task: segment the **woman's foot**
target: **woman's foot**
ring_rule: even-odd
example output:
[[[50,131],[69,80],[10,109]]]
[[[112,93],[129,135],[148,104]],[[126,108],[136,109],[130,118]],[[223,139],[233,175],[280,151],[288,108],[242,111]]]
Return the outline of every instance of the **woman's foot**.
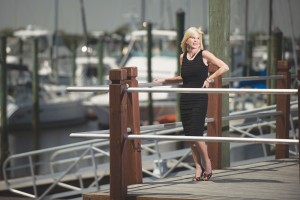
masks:
[[[203,179],[201,180],[205,181],[209,181],[209,180],[212,176],[212,167],[210,159],[206,164],[206,167],[203,174]]]
[[[201,164],[200,167],[196,167],[196,171],[195,175],[192,180],[193,182],[197,181],[201,181],[203,178],[204,172],[204,168]]]
[[[204,171],[203,179],[201,180],[205,181],[209,181],[209,180],[212,176],[212,172],[209,173],[205,172]]]
[[[192,182],[201,181],[202,180],[201,177],[193,177],[192,180]]]

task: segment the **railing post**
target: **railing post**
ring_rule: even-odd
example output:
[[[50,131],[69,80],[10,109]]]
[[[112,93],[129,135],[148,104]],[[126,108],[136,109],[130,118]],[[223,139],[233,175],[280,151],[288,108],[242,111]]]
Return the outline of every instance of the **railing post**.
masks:
[[[289,129],[290,99],[290,95],[276,95],[276,105],[277,111],[281,111],[282,115],[276,117],[276,138],[281,139],[288,139],[289,137]],[[277,75],[282,75],[285,77],[282,79],[277,80],[277,89],[289,89],[290,87],[291,82],[290,67],[287,61],[278,61],[277,64]],[[288,158],[289,156],[289,145],[285,144],[276,144],[275,155],[275,159]]]
[[[207,128],[208,136],[213,136],[220,137],[222,133],[222,94],[209,94],[208,97],[208,109],[207,114],[208,118],[213,118],[215,121],[207,124]],[[213,169],[221,169],[221,146],[222,144],[218,142],[209,142],[208,145],[208,150],[210,158],[212,161],[212,165]],[[219,77],[215,78],[213,83],[211,85],[212,88],[218,88],[222,87],[222,79],[220,75]],[[209,68],[209,72],[212,73],[216,71],[217,70],[217,66],[211,66],[210,64]]]
[[[127,133],[127,94],[124,90],[126,86],[126,82],[127,74],[125,69],[114,69],[110,71],[109,76],[112,83],[110,84],[109,89],[110,121],[110,199],[119,200],[125,200],[127,193],[127,186],[126,173],[128,173],[128,164],[127,160],[128,154],[128,147],[129,142],[124,140],[123,135]]]
[[[128,173],[127,172],[128,177],[127,178],[128,182],[127,184],[129,185],[142,183],[142,172],[141,149],[141,140],[139,139],[135,139],[137,140],[133,140],[129,141],[130,143],[128,158],[128,163],[130,163],[130,167]],[[140,115],[139,100],[139,96],[137,92],[133,93],[128,93],[128,97],[127,106],[128,112],[127,116],[128,116],[127,120],[128,126],[131,130],[131,134],[140,134]],[[125,67],[121,69],[126,69],[127,71],[127,79],[126,83],[131,87],[138,87],[138,82],[136,79],[138,72],[136,67]]]

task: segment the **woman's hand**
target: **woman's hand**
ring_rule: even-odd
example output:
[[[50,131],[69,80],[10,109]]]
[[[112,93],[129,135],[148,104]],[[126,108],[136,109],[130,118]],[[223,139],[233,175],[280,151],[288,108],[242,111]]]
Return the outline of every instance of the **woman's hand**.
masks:
[[[202,88],[209,88],[210,84],[209,82],[205,80],[203,84]]]
[[[158,83],[164,83],[165,81],[166,80],[161,78],[157,78],[153,80],[153,82]]]

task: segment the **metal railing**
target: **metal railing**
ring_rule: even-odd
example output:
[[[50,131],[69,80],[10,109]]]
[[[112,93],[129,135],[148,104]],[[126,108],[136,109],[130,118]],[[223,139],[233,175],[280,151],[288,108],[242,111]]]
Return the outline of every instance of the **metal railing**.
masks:
[[[2,171],[3,171],[4,179],[7,189],[14,193],[24,196],[37,199],[42,199],[46,198],[54,199],[72,195],[81,194],[84,192],[90,192],[99,190],[98,182],[101,178],[100,171],[97,170],[99,165],[95,158],[100,156],[96,150],[104,141],[100,139],[96,140],[91,140],[83,142],[55,147],[18,154],[10,156],[5,160]],[[92,168],[94,168],[94,182],[85,188],[82,183],[83,181],[80,170],[78,167],[84,161],[85,166],[88,158],[92,164]],[[69,149],[69,151],[73,152],[77,151],[78,155],[74,156],[70,155],[63,157],[59,160],[54,160],[52,156],[57,152],[65,150],[65,149]],[[62,165],[68,159],[73,161],[60,170],[55,170],[54,166],[60,163]],[[56,187],[61,187],[67,190],[67,191],[56,194],[51,194],[51,191]],[[37,193],[39,184],[49,184],[41,194]],[[22,191],[22,187],[32,187],[33,193]],[[19,160],[28,160],[27,164],[23,164],[19,166],[15,164]],[[75,178],[80,183],[80,187],[76,186],[77,184],[70,183],[70,180],[74,180]],[[22,176],[18,176],[18,171],[28,172]],[[47,158],[49,159],[37,162],[37,158]],[[77,150],[82,149],[81,153]]]
[[[2,170],[4,175],[4,179],[7,189],[12,192],[23,196],[38,199],[54,199],[66,197],[73,195],[79,195],[86,192],[92,192],[99,191],[100,187],[99,182],[104,176],[108,175],[109,167],[109,141],[106,139],[97,139],[93,140],[55,147],[13,155],[8,157],[5,162]],[[145,154],[143,163],[145,167],[141,170],[146,174],[154,178],[158,178],[165,177],[174,171],[177,166],[189,169],[194,168],[181,160],[191,154],[189,149],[173,152],[173,154],[165,154],[159,151],[158,145],[176,145],[175,142],[169,141],[160,143],[142,144],[141,148]],[[156,173],[151,170],[153,159],[159,160],[163,159],[173,163],[170,169],[165,172]],[[173,133],[181,130],[180,124],[170,124],[164,127],[160,125],[151,126],[157,135]],[[66,191],[54,194],[52,190],[58,187],[62,188]],[[49,185],[40,193],[38,193],[38,185]],[[22,187],[32,187],[33,193],[22,191]],[[84,187],[84,179],[94,179],[88,186]],[[14,165],[20,160],[28,160],[28,164]],[[39,162],[35,160],[36,157],[42,158],[46,157],[50,159]],[[142,132],[149,135],[149,126],[145,126]],[[17,171],[29,171],[21,176],[17,176]],[[108,131],[104,130],[102,135],[107,135]],[[158,128],[167,130],[158,131]],[[151,163],[151,169],[147,168]]]
[[[102,174],[98,174],[101,170],[101,165],[97,164],[100,158],[109,156],[109,152],[105,149],[99,148],[108,145],[108,141],[106,141],[109,137],[109,130],[99,131],[76,133],[71,133],[71,137],[101,137],[106,139],[104,140],[92,140],[79,143],[30,152],[11,156],[6,160],[3,169],[6,184],[8,189],[13,192],[25,196],[38,199],[46,197],[55,199],[68,195],[81,194],[84,192],[98,191],[100,187],[98,183],[105,174],[102,170]],[[158,147],[158,139],[163,140],[192,141],[197,140],[226,142],[248,142],[268,144],[282,143],[297,144],[296,137],[296,131],[294,130],[294,139],[281,139],[283,140],[264,138],[251,134],[251,129],[255,126],[230,126],[230,130],[251,138],[244,138],[200,137],[174,136],[161,135],[182,131],[182,127],[180,121],[179,123],[152,125],[141,127],[141,132],[144,135],[124,135],[128,139],[134,139],[139,138],[151,140],[156,140],[156,142],[151,144],[142,145],[142,149],[148,154],[155,155],[158,161],[164,158],[163,154]],[[183,149],[183,151],[176,151],[173,155],[165,156],[174,161],[172,166],[167,170],[158,174],[153,171],[143,168],[144,173],[156,178],[167,177],[177,166],[193,169],[189,164],[183,162],[190,154],[190,149]],[[259,92],[263,93],[274,94],[278,93],[283,94],[295,94],[299,91],[292,89],[264,89],[224,89],[205,89],[205,91],[200,89],[191,89],[189,92],[222,93],[255,93]],[[255,127],[270,126],[274,127],[274,121],[259,120],[267,116],[276,116],[281,114],[281,112],[260,110],[260,113],[240,112],[223,118],[223,120],[229,120],[253,118],[258,119]],[[23,183],[14,180],[10,180],[10,175],[13,170],[19,170],[27,168],[31,176],[30,180],[33,188],[33,195],[15,188],[13,186],[19,186]],[[186,92],[188,91],[183,91],[179,88],[153,88],[145,88],[153,86],[151,83],[147,83],[138,88],[127,88],[127,92]],[[80,162],[89,160],[92,164],[89,170],[92,170],[94,182],[84,189],[83,182],[82,172],[86,167],[80,166]],[[37,168],[41,169],[43,164],[47,165],[47,162],[39,163],[35,163],[35,157],[44,153],[49,153],[52,152],[48,163],[49,167],[49,171],[44,171],[43,174],[36,174]],[[103,86],[99,87],[69,87],[67,91],[99,91],[108,92],[108,87]],[[38,183],[51,180],[51,185],[40,195],[37,194]],[[66,178],[67,181],[70,174],[77,176],[80,187],[62,181]],[[28,158],[28,164],[14,167],[12,159]],[[51,195],[51,191],[55,186],[59,186],[69,190],[68,192]],[[83,151],[74,157],[64,157],[64,155],[76,151]],[[59,165],[69,165],[63,170],[59,169]],[[160,144],[174,143],[171,141],[160,141]],[[212,122],[214,119],[207,119],[207,122]],[[107,164],[104,168],[108,170]],[[272,106],[268,108],[272,110]],[[130,132],[130,128],[126,131]]]

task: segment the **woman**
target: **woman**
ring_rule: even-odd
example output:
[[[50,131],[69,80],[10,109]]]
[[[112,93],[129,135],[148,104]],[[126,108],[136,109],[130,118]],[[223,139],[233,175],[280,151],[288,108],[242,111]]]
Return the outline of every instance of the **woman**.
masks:
[[[155,79],[154,82],[167,83],[178,83],[183,82],[182,88],[208,88],[215,78],[229,70],[229,67],[221,60],[208,51],[203,49],[202,36],[203,34],[198,28],[192,27],[187,29],[181,42],[181,47],[183,52],[180,56],[181,71],[180,76],[164,79]],[[207,113],[208,95],[199,93],[182,93],[180,100],[180,113],[185,135],[188,136],[203,136],[206,115]],[[195,175],[192,180],[195,181],[202,181],[200,180],[208,181],[212,175],[212,165],[208,155],[207,147],[205,141],[195,141],[190,144],[195,165]],[[208,70],[208,65],[211,64],[215,65],[220,68],[212,74],[209,75]],[[205,163],[203,168],[202,161]]]

